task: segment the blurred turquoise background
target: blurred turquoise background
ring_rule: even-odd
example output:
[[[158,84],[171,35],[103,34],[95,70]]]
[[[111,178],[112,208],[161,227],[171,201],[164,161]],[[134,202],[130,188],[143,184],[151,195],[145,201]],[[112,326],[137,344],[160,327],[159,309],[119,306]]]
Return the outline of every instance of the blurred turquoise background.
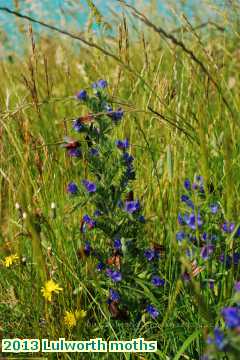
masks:
[[[80,32],[89,27],[98,34],[99,29],[93,18],[90,17],[91,12],[87,0],[0,0],[0,6],[5,6],[44,21],[75,32]],[[204,5],[205,1],[197,0],[177,0],[173,1],[165,0],[127,0],[128,3],[131,3],[141,9],[148,7],[148,14],[155,17],[155,21],[160,21],[161,17],[167,18],[167,23],[174,23],[178,24],[179,19],[173,12],[180,14],[180,9],[190,18],[199,16],[201,5],[203,9],[203,15],[205,18],[210,16],[209,8],[204,14]],[[0,57],[7,53],[23,52],[23,38],[27,28],[26,25],[27,23],[7,13],[0,12]],[[114,0],[93,0],[94,3],[104,17],[104,20],[111,24],[120,16],[122,9],[118,2]],[[48,31],[35,25],[32,26],[35,31],[35,37],[40,32],[42,36]],[[216,0],[211,0],[212,4],[216,3]]]

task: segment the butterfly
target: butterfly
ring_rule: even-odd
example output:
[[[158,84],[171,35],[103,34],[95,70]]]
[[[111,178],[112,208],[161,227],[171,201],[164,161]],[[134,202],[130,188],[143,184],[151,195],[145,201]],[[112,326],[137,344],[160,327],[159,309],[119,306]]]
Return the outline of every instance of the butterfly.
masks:
[[[64,141],[60,146],[65,148],[68,149],[74,149],[80,147],[80,142],[74,139],[70,138],[66,136],[65,138],[64,136]]]
[[[111,257],[107,259],[107,263],[108,265],[112,265],[116,266],[116,267],[119,271],[121,267],[121,253],[117,250],[115,250],[113,256],[111,256]]]
[[[83,116],[82,116],[77,119],[77,121],[78,121],[83,124],[85,123],[89,123],[90,121],[90,123],[94,120],[94,116],[92,114],[88,114]]]
[[[201,267],[197,266],[197,263],[195,259],[193,262],[192,260],[191,266],[192,270],[191,275],[193,278],[197,276],[199,274],[204,270],[204,267]]]

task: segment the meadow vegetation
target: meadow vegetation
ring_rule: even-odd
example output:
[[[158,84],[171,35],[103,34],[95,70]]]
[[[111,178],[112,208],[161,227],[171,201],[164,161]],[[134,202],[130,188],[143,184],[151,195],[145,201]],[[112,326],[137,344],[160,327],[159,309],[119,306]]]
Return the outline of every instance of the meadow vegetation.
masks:
[[[239,339],[240,313],[233,314],[234,325],[221,310],[231,307],[238,308],[239,298],[240,234],[240,173],[239,124],[240,92],[239,3],[232,1],[226,8],[215,7],[213,20],[203,24],[176,13],[181,22],[179,26],[166,29],[158,18],[149,12],[144,14],[123,5],[123,13],[111,20],[115,30],[110,37],[104,27],[97,35],[89,29],[83,36],[93,47],[53,31],[41,37],[33,31],[30,22],[24,36],[27,47],[23,56],[15,54],[0,60],[0,256],[0,336],[7,338],[87,339],[101,337],[105,340],[126,340],[140,337],[158,341],[158,353],[138,354],[84,354],[85,359],[200,359],[202,355],[212,359],[237,359],[240,349]],[[112,190],[110,178],[117,165],[121,172],[124,166],[119,159],[125,146],[115,141],[129,139],[128,151],[134,158],[135,178],[130,176],[121,194],[124,203],[131,192],[139,202],[142,210],[126,211],[116,216],[118,227],[128,218],[137,236],[128,233],[120,234],[122,245],[135,236],[139,254],[112,253],[113,230],[105,231],[105,224],[98,228],[98,218],[94,226],[85,218],[87,238],[83,230],[84,216],[100,209],[94,205],[106,203]],[[107,128],[113,119],[107,114],[95,116],[94,125],[105,122],[106,139],[87,138],[73,129],[73,121],[90,113],[95,114],[103,110],[92,84],[101,79],[107,80],[107,86],[100,86],[101,98],[114,109],[123,109],[123,114],[115,127]],[[92,163],[87,156],[73,157],[62,145],[66,136],[86,142],[80,147],[84,155],[88,150],[88,141],[100,141],[102,171],[108,184],[97,200],[84,194],[82,179],[89,179],[98,185],[96,169],[100,162]],[[104,261],[123,272],[123,282],[112,282],[114,276],[98,270],[98,262],[94,253],[95,247],[104,254]],[[51,354],[48,358],[81,359],[82,354]],[[76,95],[83,88],[94,101],[90,102]],[[210,341],[216,328],[223,332],[224,340],[215,332],[215,340]],[[155,262],[150,270],[151,251],[155,251]],[[122,259],[121,265],[111,260],[114,254]],[[141,230],[134,224],[142,214]],[[124,272],[132,275],[130,283],[124,280]],[[114,218],[112,212],[104,221],[109,224]],[[153,272],[159,274],[161,282],[152,279]],[[108,293],[113,288],[120,293],[120,301],[115,293]],[[77,183],[79,196],[75,197],[77,190],[69,183]],[[90,241],[91,249],[87,248],[85,240]],[[91,125],[85,120],[89,131]],[[109,161],[108,154],[114,157]]]

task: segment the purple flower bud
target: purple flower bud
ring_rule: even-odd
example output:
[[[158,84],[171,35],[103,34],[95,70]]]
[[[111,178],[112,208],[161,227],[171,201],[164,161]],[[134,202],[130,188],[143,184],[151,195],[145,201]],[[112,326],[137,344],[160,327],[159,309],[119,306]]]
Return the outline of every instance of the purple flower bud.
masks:
[[[191,183],[189,179],[186,179],[184,182],[184,186],[186,190],[191,190]]]
[[[116,141],[116,145],[119,149],[124,150],[128,148],[129,147],[129,143],[128,139],[124,139],[126,140],[118,140]]]
[[[147,259],[149,261],[153,260],[155,256],[155,253],[154,249],[147,249],[144,253],[144,255]]]
[[[160,277],[156,275],[152,277],[151,282],[154,286],[158,287],[160,286],[164,286],[165,282],[165,280],[160,278]]]
[[[87,100],[88,96],[86,90],[81,90],[76,94],[76,98],[79,100],[80,100],[84,101]]]
[[[154,320],[155,319],[159,316],[159,313],[157,309],[153,306],[149,304],[148,306],[147,304],[146,310]]]
[[[82,155],[81,150],[78,148],[72,148],[68,150],[68,155],[71,157],[76,157],[80,158]]]
[[[207,260],[212,253],[213,253],[215,248],[214,245],[207,245],[203,246],[200,253],[201,257],[205,260]]]
[[[86,189],[89,193],[93,193],[96,192],[96,184],[87,180],[83,180],[82,183],[85,187]]]
[[[77,194],[78,193],[78,189],[77,185],[73,182],[70,182],[67,186],[67,192],[73,195]]]
[[[110,288],[109,292],[109,296],[110,300],[117,302],[119,302],[120,298],[120,296],[118,292],[111,288]]]
[[[116,282],[120,282],[122,279],[122,275],[119,271],[113,270],[109,268],[107,269],[106,270],[106,275],[112,279],[112,281]]]

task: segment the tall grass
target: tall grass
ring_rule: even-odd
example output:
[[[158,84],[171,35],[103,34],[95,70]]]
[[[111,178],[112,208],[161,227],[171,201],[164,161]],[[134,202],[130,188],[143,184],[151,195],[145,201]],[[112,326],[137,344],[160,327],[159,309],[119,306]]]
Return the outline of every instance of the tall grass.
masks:
[[[15,55],[0,61],[0,137],[1,161],[0,244],[1,258],[13,253],[19,253],[21,264],[7,268],[0,266],[0,331],[2,337],[90,339],[96,337],[107,339],[129,339],[141,337],[158,341],[158,353],[131,357],[142,359],[199,359],[203,351],[205,333],[219,320],[219,311],[230,298],[233,273],[221,279],[223,290],[215,303],[212,294],[203,299],[196,278],[187,289],[181,279],[181,267],[185,266],[179,257],[175,236],[183,179],[201,173],[208,185],[214,187],[227,219],[239,222],[240,201],[239,136],[239,35],[238,3],[230,2],[228,8],[214,8],[218,16],[215,22],[196,29],[186,17],[180,17],[181,23],[176,32],[167,31],[171,36],[163,36],[146,21],[137,20],[125,9],[127,15],[114,18],[119,28],[112,37],[97,37],[92,33],[85,34],[89,41],[114,54],[114,58],[93,47],[82,46],[78,48],[74,40],[53,33],[35,43],[35,35],[30,26],[25,40],[29,49],[22,57]],[[135,328],[132,323],[113,322],[107,309],[104,290],[94,277],[94,264],[89,260],[82,262],[77,255],[79,239],[79,222],[84,210],[81,206],[73,213],[74,204],[66,195],[66,184],[73,179],[82,178],[88,171],[86,164],[76,163],[58,147],[65,135],[72,135],[71,120],[83,114],[85,109],[72,98],[75,93],[100,78],[106,79],[110,85],[108,95],[125,109],[124,119],[115,133],[116,138],[128,138],[133,146],[137,176],[135,191],[141,199],[146,217],[150,220],[146,227],[148,240],[165,246],[164,267],[169,289],[158,300],[162,322],[154,323],[143,317]],[[65,292],[51,307],[46,305],[40,291],[44,281],[53,271]],[[67,330],[63,322],[64,311],[78,306],[87,310],[87,318],[72,333]],[[94,359],[101,358],[112,359],[111,354],[85,354],[84,358]],[[18,202],[25,213],[24,219],[15,206]],[[56,216],[52,216],[51,202],[56,203]],[[81,358],[81,356],[64,354],[61,358]],[[127,353],[115,358],[131,359]],[[143,13],[150,19],[151,14]]]

